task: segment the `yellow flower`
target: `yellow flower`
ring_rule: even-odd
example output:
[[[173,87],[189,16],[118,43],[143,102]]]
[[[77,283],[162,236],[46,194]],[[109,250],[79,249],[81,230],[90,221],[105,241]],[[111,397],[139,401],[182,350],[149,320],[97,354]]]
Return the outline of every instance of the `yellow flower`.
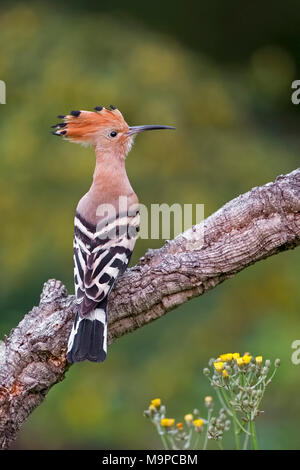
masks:
[[[156,399],[151,400],[151,405],[155,407],[156,408],[160,408],[161,404],[161,400],[160,398],[156,398]]]
[[[202,427],[204,422],[203,421],[202,419],[197,419],[193,421],[193,423],[196,428],[200,428]]]
[[[240,366],[242,366],[244,363],[244,361],[242,357],[238,357],[236,360],[237,364]]]
[[[220,355],[220,359],[225,362],[230,362],[232,360],[233,356],[233,354],[231,353],[225,353],[227,354],[222,354]]]
[[[240,356],[240,353],[233,353],[232,356],[233,359],[237,361],[237,360]]]
[[[187,423],[191,423],[193,420],[193,414],[186,414],[184,417],[184,418],[186,422]]]
[[[257,364],[259,365],[262,364],[262,356],[257,356],[255,359]]]
[[[175,419],[163,418],[162,420],[161,418],[161,423],[162,427],[170,427],[174,426],[175,422]]]
[[[217,371],[221,371],[223,368],[223,362],[214,362],[214,366]]]
[[[183,430],[183,423],[182,422],[178,422],[176,425],[179,430]]]
[[[228,378],[229,376],[228,372],[225,370],[223,370],[222,373],[224,378]]]
[[[242,359],[243,359],[243,363],[245,364],[249,364],[252,358],[252,356],[247,354],[245,355],[244,355]]]

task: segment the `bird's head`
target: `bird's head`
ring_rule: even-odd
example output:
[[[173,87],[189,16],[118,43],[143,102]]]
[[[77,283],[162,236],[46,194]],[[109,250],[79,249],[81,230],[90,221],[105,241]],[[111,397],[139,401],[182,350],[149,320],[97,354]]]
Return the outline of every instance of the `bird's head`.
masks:
[[[158,125],[128,126],[121,113],[118,109],[111,105],[108,109],[97,105],[94,111],[73,111],[68,115],[59,115],[63,122],[51,127],[55,128],[53,134],[77,143],[90,144],[99,150],[106,153],[114,153],[124,159],[132,146],[134,136],[138,133],[148,130],[165,129],[175,129],[174,127]]]

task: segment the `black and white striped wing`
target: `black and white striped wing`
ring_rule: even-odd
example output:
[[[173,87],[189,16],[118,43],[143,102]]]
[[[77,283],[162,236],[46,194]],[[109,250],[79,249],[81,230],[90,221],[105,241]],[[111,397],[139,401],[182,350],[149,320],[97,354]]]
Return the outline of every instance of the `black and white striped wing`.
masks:
[[[77,214],[75,220],[74,255],[74,271],[76,298],[80,308],[79,312],[82,317],[86,316],[100,305],[105,307],[107,301],[107,297],[117,277],[123,273],[127,267],[136,241],[139,223],[139,213],[137,212],[131,216],[127,215],[118,217],[111,222],[107,222],[102,228],[97,228],[85,223],[83,219]]]

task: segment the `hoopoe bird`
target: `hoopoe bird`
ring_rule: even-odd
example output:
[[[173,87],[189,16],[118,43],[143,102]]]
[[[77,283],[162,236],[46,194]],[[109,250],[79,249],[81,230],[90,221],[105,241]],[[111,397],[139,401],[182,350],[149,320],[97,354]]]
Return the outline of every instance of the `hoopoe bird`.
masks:
[[[79,201],[75,215],[74,250],[74,276],[76,303],[78,308],[68,342],[67,361],[71,363],[87,360],[103,363],[107,354],[108,297],[116,280],[127,268],[138,235],[139,221],[138,198],[131,186],[125,169],[125,159],[132,146],[135,135],[143,131],[159,129],[176,129],[172,126],[150,125],[129,127],[119,110],[112,105],[108,108],[97,106],[94,111],[73,111],[68,115],[58,117],[64,121],[55,125],[53,134],[77,143],[90,144],[95,148],[96,161],[92,184],[89,190]]]

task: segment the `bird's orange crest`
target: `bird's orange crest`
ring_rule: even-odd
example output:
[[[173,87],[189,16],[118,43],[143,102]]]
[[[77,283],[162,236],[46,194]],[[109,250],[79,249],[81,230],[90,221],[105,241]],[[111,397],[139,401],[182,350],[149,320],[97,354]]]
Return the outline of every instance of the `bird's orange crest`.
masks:
[[[124,133],[128,132],[129,128],[120,111],[111,104],[109,108],[105,108],[101,106],[97,106],[94,111],[73,111],[68,115],[59,115],[58,117],[64,121],[53,126],[56,130],[52,133],[74,142],[91,144],[95,144],[97,139],[104,131],[108,131],[120,133]]]

